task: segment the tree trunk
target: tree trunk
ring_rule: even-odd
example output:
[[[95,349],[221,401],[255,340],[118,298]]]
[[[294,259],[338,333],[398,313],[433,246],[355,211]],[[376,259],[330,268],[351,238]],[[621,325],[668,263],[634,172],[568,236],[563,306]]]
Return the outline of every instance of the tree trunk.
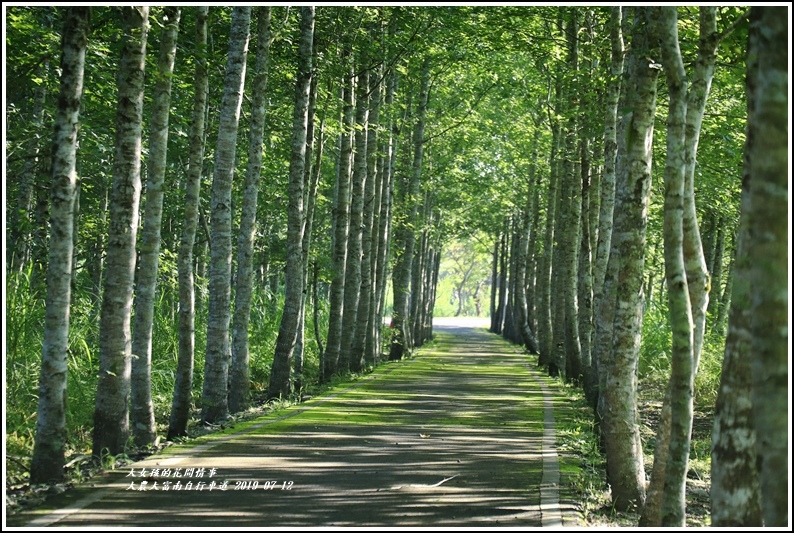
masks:
[[[521,221],[516,260],[517,260],[515,291],[515,296],[518,332],[528,353],[538,354],[538,345],[529,323],[529,319],[526,286],[527,258],[529,248],[533,207],[532,202],[534,195],[532,191],[528,191],[526,206]],[[530,170],[528,185],[533,187],[535,169],[533,164]]]
[[[420,75],[421,83],[415,128],[413,134],[413,144],[414,150],[412,172],[404,206],[407,216],[407,222],[400,230],[401,238],[399,242],[400,248],[394,270],[394,310],[392,322],[393,328],[389,360],[400,360],[407,353],[409,355],[413,346],[410,339],[410,292],[415,243],[414,227],[416,227],[424,145],[424,134],[430,82],[430,60],[425,58]]]
[[[566,356],[566,381],[581,383],[583,374],[579,325],[578,282],[579,244],[581,240],[581,227],[582,205],[581,194],[582,190],[581,173],[577,164],[577,143],[579,124],[576,115],[571,112],[567,128],[565,155],[563,167],[563,178],[568,184],[565,193],[566,214],[563,239],[565,243],[563,258],[566,267],[562,268],[564,277],[563,288],[565,312],[564,341]],[[568,64],[573,73],[579,71],[578,45],[579,23],[577,7],[567,7],[568,17],[566,24],[566,35],[569,53]],[[574,89],[570,86],[566,92],[570,94]]]
[[[689,90],[687,94],[686,113],[686,174],[684,204],[684,258],[694,327],[693,346],[693,373],[697,372],[703,344],[709,295],[709,274],[706,264],[698,224],[694,184],[697,149],[706,103],[715,69],[719,42],[725,36],[717,33],[716,6],[704,7],[700,8],[700,34],[698,52]]]
[[[433,336],[433,330],[434,312],[437,295],[438,284],[440,272],[441,256],[440,245],[439,250],[435,253],[434,260],[435,264],[433,268],[433,274],[431,284],[431,297],[429,305],[429,315],[428,322],[430,330],[429,333],[429,338]],[[473,296],[475,301],[476,311],[476,316],[480,317],[479,291],[482,284],[482,280],[478,285]]]
[[[359,311],[357,315],[356,334],[353,345],[353,356],[354,370],[361,371],[364,367],[367,357],[367,342],[374,310],[373,301],[374,286],[373,257],[373,227],[375,219],[375,191],[380,179],[380,169],[376,167],[377,157],[377,140],[376,131],[379,119],[379,84],[372,75],[367,94],[367,104],[369,111],[367,126],[365,131],[366,177],[363,197],[362,232],[362,251],[361,272],[359,294]]]
[[[671,87],[671,111],[676,110],[677,115],[675,125],[670,127],[675,131],[673,143],[676,159],[682,152],[684,160],[682,202],[682,250],[686,276],[683,286],[687,289],[690,326],[687,334],[682,314],[682,297],[677,286],[673,286],[668,272],[667,285],[671,303],[671,319],[674,331],[673,371],[671,375],[671,420],[669,456],[663,463],[667,468],[654,468],[654,476],[662,476],[665,481],[662,525],[684,526],[685,520],[685,487],[692,419],[694,380],[702,348],[708,299],[708,271],[698,228],[694,194],[694,168],[700,128],[711,81],[715,69],[717,45],[724,34],[717,34],[715,7],[702,7],[700,11],[700,42],[691,86],[686,94],[686,81],[683,63],[678,49],[676,11],[667,9],[662,10],[662,22],[668,29],[663,35],[663,52],[673,83]],[[670,169],[666,174],[682,172],[677,168],[680,162],[676,160],[669,163]],[[659,431],[665,435],[668,431],[663,428]],[[667,264],[668,244],[665,250]]]
[[[531,217],[530,234],[527,251],[528,259],[526,286],[527,314],[527,322],[530,329],[533,333],[538,334],[537,323],[537,314],[538,304],[536,300],[539,290],[537,282],[537,277],[541,260],[538,256],[538,235],[540,223],[540,197],[541,179],[537,169],[538,150],[537,143],[533,138],[532,164],[530,171],[531,180],[530,184],[532,197],[531,202]],[[539,137],[540,129],[536,123],[535,135]],[[539,354],[541,348],[536,336],[537,349]]]
[[[369,111],[369,72],[365,70],[359,75],[357,82],[355,150],[354,157],[350,214],[350,226],[347,245],[348,249],[345,278],[344,308],[342,326],[343,333],[339,359],[339,370],[342,374],[350,371],[359,372],[361,367],[362,352],[354,353],[362,276],[362,248],[365,189],[368,180],[367,171],[367,134]],[[359,68],[366,69],[366,54],[359,58]]]
[[[489,332],[499,334],[498,323],[498,317],[497,298],[499,279],[498,264],[499,266],[499,250],[501,238],[497,238],[494,243],[494,249],[492,255],[491,282],[490,303],[490,324]]]
[[[718,231],[717,223],[715,219],[715,216],[711,211],[703,215],[704,225],[704,230],[702,236],[702,240],[705,262],[710,273],[714,265],[713,261],[714,257],[716,238],[716,234]]]
[[[546,225],[544,235],[543,254],[541,262],[538,282],[540,294],[540,300],[538,322],[538,331],[540,339],[540,354],[538,360],[539,366],[546,366],[551,371],[554,348],[553,338],[552,305],[552,292],[553,272],[555,227],[556,211],[558,192],[558,174],[554,168],[559,141],[560,129],[558,121],[554,120],[552,124],[552,135],[550,161],[552,168],[549,174],[549,184],[547,193],[546,216]]]
[[[237,137],[247,60],[251,7],[235,7],[233,12],[224,87],[224,93],[220,111],[218,135],[211,195],[211,221],[208,325],[201,418],[203,423],[215,423],[228,417],[228,368],[231,355],[229,336],[231,293],[232,229],[231,202]]]
[[[473,261],[467,270],[463,274],[461,281],[455,288],[455,290],[458,296],[458,307],[456,311],[454,316],[457,317],[462,314],[465,301],[465,293],[464,288],[475,265]]]
[[[80,211],[80,199],[82,187],[82,180],[78,178],[75,185],[73,210],[72,211],[73,229],[72,233],[73,237],[72,244],[73,255],[72,260],[71,283],[72,289],[76,290],[77,286],[78,256],[78,247]]]
[[[334,214],[333,271],[330,293],[329,326],[326,348],[322,371],[322,381],[326,382],[337,372],[342,339],[342,327],[344,308],[345,275],[348,255],[347,250],[350,210],[349,193],[351,186],[351,175],[354,115],[353,96],[353,63],[347,66],[343,91],[343,102],[342,134],[340,138],[340,151],[337,178]],[[343,57],[347,57],[351,54],[348,48],[343,53]]]
[[[751,306],[752,296],[749,275],[753,260],[749,253],[750,239],[749,214],[753,180],[749,160],[755,132],[748,126],[745,143],[740,222],[737,236],[736,257],[733,265],[736,282],[733,286],[732,302],[718,394],[715,409],[711,451],[711,511],[712,525],[716,527],[761,527],[762,519],[753,406],[751,361],[752,357]],[[748,96],[748,111],[753,109],[755,94],[750,88],[755,86],[755,73],[758,63],[758,54],[748,55],[747,72]]]
[[[498,276],[499,284],[499,289],[497,305],[497,312],[496,329],[495,333],[502,334],[505,322],[505,318],[507,310],[507,306],[508,262],[508,243],[507,245],[508,234],[503,230],[500,241],[499,256],[499,272]]]
[[[374,367],[378,354],[377,334],[379,325],[377,321],[378,307],[377,289],[378,283],[378,272],[380,237],[380,222],[383,199],[383,190],[385,175],[384,167],[385,161],[384,153],[385,147],[379,140],[378,131],[380,127],[380,111],[383,97],[382,84],[379,83],[371,93],[370,127],[368,131],[367,151],[368,157],[368,174],[371,178],[372,190],[366,194],[371,204],[367,207],[368,213],[368,224],[365,228],[369,238],[368,251],[369,279],[366,283],[371,294],[367,297],[367,321],[363,334],[363,364],[368,367]],[[362,280],[362,291],[365,284]],[[383,76],[380,70],[379,75]]]
[[[297,79],[295,93],[295,105],[293,117],[292,148],[289,176],[289,195],[287,237],[287,262],[285,272],[285,300],[284,309],[277,339],[268,393],[269,398],[285,397],[291,392],[290,375],[291,361],[296,341],[303,295],[303,266],[302,249],[304,225],[304,212],[303,197],[309,104],[312,68],[315,7],[306,6],[301,8],[301,21]]]
[[[250,391],[249,364],[249,327],[253,281],[253,264],[254,242],[259,187],[262,168],[264,130],[267,104],[267,86],[269,67],[271,36],[270,26],[271,12],[270,7],[258,7],[258,33],[256,69],[253,87],[253,97],[249,132],[248,161],[244,189],[237,250],[237,269],[235,293],[230,384],[228,401],[230,412],[242,411],[248,407]]]
[[[319,267],[317,261],[314,261],[312,267],[312,290],[311,295],[313,306],[313,327],[316,341],[318,348],[318,357],[321,366],[324,355],[324,349],[322,337],[320,332],[320,328],[318,284],[318,275]]]
[[[727,221],[725,217],[721,217],[718,231],[717,232],[717,242],[715,246],[714,258],[712,267],[709,272],[711,283],[710,294],[715,295],[709,299],[707,314],[715,318],[718,314],[721,301],[723,269],[723,265],[725,248],[725,237]]]
[[[601,316],[599,312],[599,303],[606,298],[603,294],[607,266],[611,245],[615,196],[615,171],[617,151],[617,117],[621,88],[621,80],[623,75],[624,51],[623,38],[621,30],[622,8],[618,6],[610,8],[609,28],[611,47],[611,61],[607,87],[606,105],[604,123],[604,169],[601,177],[597,248],[594,252],[593,275],[593,316],[594,320],[593,343],[591,347],[591,374],[598,379],[599,373],[599,353],[595,347],[597,323]]]
[[[764,525],[768,527],[784,527],[789,524],[788,491],[789,487],[788,438],[789,402],[788,379],[788,291],[787,274],[789,242],[787,218],[789,192],[787,175],[789,167],[788,136],[788,53],[785,45],[788,39],[787,11],[785,7],[752,7],[751,11],[750,54],[758,54],[757,82],[749,89],[755,91],[752,109],[747,113],[751,139],[749,161],[752,180],[749,221],[750,243],[748,252],[753,261],[749,271],[752,299],[750,308],[752,340],[751,366],[753,383],[753,412],[756,434],[757,463],[760,474],[761,501]]]
[[[581,236],[579,241],[577,293],[578,327],[580,343],[581,370],[585,394],[590,404],[595,404],[597,391],[597,380],[591,360],[592,352],[591,348],[593,328],[593,279],[592,272],[593,260],[592,247],[591,204],[591,179],[590,140],[587,136],[586,128],[582,127],[580,131],[581,177],[581,214],[580,218]]]
[[[51,230],[44,329],[35,440],[30,470],[30,483],[43,483],[62,480],[67,435],[66,420],[67,361],[71,291],[73,206],[76,183],[76,157],[78,125],[83,83],[90,9],[86,7],[67,8],[63,27],[60,88],[53,140],[51,203]]]
[[[309,298],[309,279],[310,255],[314,223],[316,202],[321,172],[321,164],[323,152],[324,136],[325,112],[320,121],[317,139],[315,144],[314,125],[316,110],[317,88],[317,78],[313,76],[310,91],[310,97],[307,121],[307,143],[304,179],[305,188],[304,193],[305,216],[302,247],[303,294],[301,300],[300,320],[293,365],[295,379],[294,390],[302,395],[305,355],[305,337],[306,305]],[[318,314],[316,292],[316,278],[315,276],[312,298],[314,305],[314,325],[320,360],[322,360],[322,341],[318,333],[317,318]],[[317,151],[314,163],[312,162],[316,143]]]
[[[109,199],[108,191],[104,178],[97,185],[98,189],[99,205],[96,224],[97,228],[97,232],[89,246],[88,257],[86,260],[86,266],[90,280],[90,290],[94,301],[98,305],[101,300],[103,281],[104,257],[103,252],[105,245],[105,233],[107,222],[107,214]]]
[[[124,7],[123,11],[124,41],[118,78],[119,100],[117,110],[115,152],[110,207],[105,283],[100,322],[100,363],[94,419],[93,455],[101,458],[106,452],[115,455],[124,451],[129,431],[130,362],[131,352],[130,324],[132,309],[133,286],[136,258],[135,248],[138,225],[138,210],[141,188],[140,177],[141,131],[146,43],[148,32],[148,7]]]
[[[38,289],[43,287],[46,282],[44,278],[44,270],[48,254],[49,224],[50,220],[49,207],[50,193],[48,187],[45,185],[36,187],[30,246],[28,261],[32,265],[32,269],[30,285]],[[41,159],[39,167],[34,167],[36,173],[35,182],[44,185],[51,177],[51,158],[47,157]]]
[[[170,6],[163,9],[163,21],[166,25],[160,38],[160,53],[153,98],[154,106],[151,120],[145,208],[138,273],[135,295],[135,312],[132,343],[132,404],[130,416],[135,444],[139,446],[147,446],[155,441],[156,431],[151,390],[152,339],[155,296],[158,275],[163,205],[163,190],[166,167],[172,78],[176,51],[180,14],[179,7]]]
[[[426,279],[428,274],[429,246],[429,236],[427,228],[432,225],[432,200],[430,195],[428,191],[424,195],[423,208],[421,216],[421,222],[414,227],[424,226],[419,248],[416,253],[413,263],[413,267],[411,291],[411,328],[414,347],[420,347],[424,344],[423,327],[423,311],[427,297],[426,286]]]
[[[423,312],[423,323],[422,334],[425,340],[429,340],[433,338],[433,324],[434,310],[440,265],[440,253],[431,247],[426,280],[426,286],[425,291],[426,297]]]
[[[716,335],[720,337],[725,337],[726,333],[727,321],[731,303],[731,296],[733,288],[733,283],[735,263],[735,248],[728,269],[727,279],[724,288],[720,297],[720,303],[718,307],[718,313],[714,321],[713,329]]]
[[[567,191],[569,184],[566,173],[567,147],[566,140],[568,136],[564,128],[557,119],[557,126],[559,131],[557,148],[554,152],[550,171],[556,174],[558,186],[556,193],[554,213],[554,253],[552,259],[552,266],[550,305],[553,322],[551,332],[551,347],[549,369],[549,376],[559,376],[566,380],[566,366],[568,361],[565,342],[566,328],[566,314],[567,308],[565,304],[567,272],[567,250],[568,244],[566,231],[567,225],[567,219],[570,215]],[[563,106],[562,101],[560,82],[558,84],[556,99],[559,106]]]
[[[505,278],[507,282],[505,294],[506,298],[502,336],[506,339],[516,343],[515,329],[515,295],[518,289],[516,283],[518,240],[518,230],[514,227],[516,226],[515,215],[509,219],[505,219],[505,233],[509,238],[509,251],[505,257],[508,267]]]
[[[45,104],[47,93],[47,84],[42,81],[36,85],[31,120],[35,133],[27,142],[26,148],[29,152],[19,174],[19,181],[16,205],[7,207],[8,216],[7,220],[8,238],[6,249],[6,264],[9,272],[21,273],[30,260],[30,252],[32,236],[31,210],[33,206],[34,197],[33,193],[36,186],[36,179],[41,161],[42,140],[45,131],[44,120]],[[45,59],[36,69],[35,76],[43,80],[47,78],[49,67],[49,59]]]
[[[176,377],[167,437],[170,441],[176,437],[186,435],[192,400],[192,389],[194,358],[195,328],[195,292],[193,270],[193,250],[198,223],[201,177],[205,144],[204,132],[208,90],[208,77],[207,62],[202,53],[207,42],[207,29],[208,7],[196,7],[195,65],[194,102],[190,135],[190,145],[189,164],[185,178],[185,208],[184,223],[178,253],[179,312],[178,317],[179,332]]]
[[[389,118],[389,137],[384,149],[383,162],[384,176],[382,188],[381,211],[381,217],[379,221],[379,254],[377,270],[376,289],[378,299],[376,320],[373,326],[375,332],[374,347],[376,351],[376,358],[380,357],[383,346],[381,335],[385,310],[385,296],[387,285],[387,271],[390,254],[392,230],[392,222],[394,191],[394,168],[396,163],[399,129],[393,104],[398,82],[396,74],[392,71],[388,77],[389,81],[386,90],[385,107],[390,111]]]
[[[662,525],[683,527],[685,523],[685,491],[693,413],[694,376],[693,337],[694,326],[685,269],[684,246],[685,150],[687,104],[686,99],[686,75],[678,42],[677,7],[660,7],[659,30],[663,65],[666,75],[670,103],[667,125],[667,144],[665,168],[664,253],[669,312],[672,332],[671,376],[667,398],[670,402],[670,425],[668,452],[663,468],[654,466],[654,477],[660,476],[664,479],[662,503]],[[651,507],[648,501],[645,509]]]
[[[614,291],[615,298],[611,353],[604,369],[604,385],[601,389],[604,418],[602,424],[613,504],[616,508],[626,510],[643,506],[645,497],[645,478],[637,408],[637,370],[639,341],[641,332],[643,304],[642,290],[648,203],[651,181],[651,151],[656,102],[657,69],[649,67],[647,57],[659,57],[653,33],[651,8],[636,7],[632,43],[628,59],[626,90],[625,134],[619,140],[619,153],[625,160],[616,176],[616,198],[613,235],[605,282],[605,295]],[[609,315],[611,310],[601,309]]]
[[[429,240],[428,251],[425,269],[424,280],[425,285],[423,291],[423,306],[421,310],[421,320],[420,331],[423,343],[432,339],[433,334],[432,325],[433,309],[435,300],[436,276],[438,257],[438,253],[436,250],[436,245],[432,242],[437,240],[437,236],[433,235]],[[440,217],[435,212],[431,218],[431,225]]]

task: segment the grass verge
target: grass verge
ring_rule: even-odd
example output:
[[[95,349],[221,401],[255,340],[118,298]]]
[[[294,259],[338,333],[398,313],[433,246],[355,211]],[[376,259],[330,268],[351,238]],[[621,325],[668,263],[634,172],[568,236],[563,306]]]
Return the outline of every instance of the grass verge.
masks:
[[[581,390],[568,385],[559,387],[566,394],[569,403],[566,409],[557,411],[557,434],[560,459],[561,483],[574,493],[585,525],[589,527],[637,527],[640,516],[636,514],[616,511],[612,506],[606,471],[606,461],[600,450],[599,440],[592,410],[587,404]],[[711,411],[696,410],[686,494],[686,522],[688,527],[705,527],[710,525],[710,463]],[[641,433],[644,449],[646,480],[652,475],[655,429],[661,404],[644,400],[639,406],[642,422]]]

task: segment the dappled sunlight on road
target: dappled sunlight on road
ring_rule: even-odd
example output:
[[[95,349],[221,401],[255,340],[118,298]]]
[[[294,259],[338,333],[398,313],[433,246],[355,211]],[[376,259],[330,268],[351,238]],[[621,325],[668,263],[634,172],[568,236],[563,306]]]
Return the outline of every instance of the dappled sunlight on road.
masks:
[[[151,526],[164,525],[221,527],[314,526],[464,526],[469,525],[540,526],[544,455],[543,395],[528,371],[527,356],[506,347],[499,338],[460,323],[471,323],[473,319],[446,319],[437,328],[439,340],[415,358],[405,360],[331,398],[318,398],[301,406],[296,413],[254,425],[241,432],[210,441],[172,457],[153,456],[131,468],[147,468],[149,479],[116,473],[108,483],[117,490],[57,521],[58,526]],[[197,491],[198,478],[192,479],[192,490],[163,490],[164,469],[215,469],[213,490],[208,490],[208,477]]]

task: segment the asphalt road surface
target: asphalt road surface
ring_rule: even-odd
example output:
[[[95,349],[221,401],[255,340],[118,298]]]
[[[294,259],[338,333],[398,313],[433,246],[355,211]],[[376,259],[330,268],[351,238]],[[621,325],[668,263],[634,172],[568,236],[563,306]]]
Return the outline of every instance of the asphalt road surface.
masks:
[[[211,436],[189,446],[175,448],[99,478],[55,498],[44,508],[13,517],[8,525],[87,527],[419,527],[558,526],[567,524],[573,513],[560,504],[557,456],[554,447],[553,396],[524,354],[469,322],[443,322],[436,327],[437,340],[413,359],[387,364],[351,386],[259,420],[231,434]]]

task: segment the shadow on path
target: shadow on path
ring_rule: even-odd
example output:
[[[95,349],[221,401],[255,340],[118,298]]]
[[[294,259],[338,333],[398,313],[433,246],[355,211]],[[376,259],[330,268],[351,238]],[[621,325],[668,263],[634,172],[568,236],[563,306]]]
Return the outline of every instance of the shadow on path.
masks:
[[[29,513],[24,517],[26,525],[128,527],[165,526],[238,527],[329,526],[522,526],[561,525],[552,416],[550,425],[551,403],[547,401],[544,420],[544,386],[531,375],[526,356],[518,353],[495,336],[470,327],[437,327],[437,341],[414,359],[384,365],[370,377],[332,397],[318,398],[230,435],[212,438],[200,445],[149,458],[60,497],[61,509]]]

